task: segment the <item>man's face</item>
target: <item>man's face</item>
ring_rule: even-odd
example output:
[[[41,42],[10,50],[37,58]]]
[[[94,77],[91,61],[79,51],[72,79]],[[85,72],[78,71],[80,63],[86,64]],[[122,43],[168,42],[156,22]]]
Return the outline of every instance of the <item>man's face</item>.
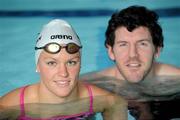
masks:
[[[115,61],[118,69],[119,70],[121,79],[126,80],[130,82],[135,83],[139,82],[145,78],[146,76],[150,71],[152,67],[152,64],[154,60],[154,57],[159,54],[159,48],[158,51],[155,51],[155,48],[153,44],[151,35],[149,31],[146,27],[139,27],[130,32],[124,27],[119,27],[115,32],[115,39],[113,48],[110,46],[108,46],[108,53],[110,58]]]

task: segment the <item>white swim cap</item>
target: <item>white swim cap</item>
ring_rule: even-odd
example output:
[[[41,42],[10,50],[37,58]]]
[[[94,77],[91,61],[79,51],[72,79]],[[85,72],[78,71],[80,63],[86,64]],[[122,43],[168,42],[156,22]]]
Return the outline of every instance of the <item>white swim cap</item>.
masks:
[[[55,19],[55,20],[50,21],[48,24],[44,25],[42,30],[38,37],[36,45],[36,47],[42,47],[50,43],[54,42],[59,44],[63,44],[74,43],[79,46],[81,46],[81,44],[79,38],[76,33],[73,29],[71,25],[67,22],[63,20],[59,19]],[[41,51],[42,52],[43,49],[39,49],[37,50],[36,50],[35,54],[35,58],[36,66],[38,61]]]

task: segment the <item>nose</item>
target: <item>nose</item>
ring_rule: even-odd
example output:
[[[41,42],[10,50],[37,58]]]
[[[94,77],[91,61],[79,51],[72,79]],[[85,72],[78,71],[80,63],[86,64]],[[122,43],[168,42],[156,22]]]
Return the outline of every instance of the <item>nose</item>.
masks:
[[[61,64],[61,66],[60,64],[58,68],[57,72],[58,70],[58,75],[62,77],[67,77],[68,76],[68,72],[67,67],[65,64]]]
[[[136,45],[131,45],[129,49],[129,55],[132,59],[133,58],[138,56],[138,51]]]

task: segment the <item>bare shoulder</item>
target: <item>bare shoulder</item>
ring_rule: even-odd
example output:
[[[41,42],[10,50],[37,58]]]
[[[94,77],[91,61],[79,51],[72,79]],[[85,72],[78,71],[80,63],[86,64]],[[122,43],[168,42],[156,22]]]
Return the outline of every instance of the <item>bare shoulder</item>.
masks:
[[[5,106],[12,106],[20,104],[19,103],[20,88],[18,88],[14,90],[9,92],[10,93],[5,94],[4,96],[0,97],[0,105]]]
[[[96,96],[110,95],[112,94],[112,93],[106,90],[96,86],[96,85],[89,84],[89,85],[91,88],[93,95]]]
[[[114,103],[119,102],[126,103],[125,99],[122,97],[118,95],[107,90],[101,88],[94,85],[90,85],[91,89],[92,89],[93,95],[93,96],[97,97],[95,96],[99,96],[103,98],[103,97],[106,98],[107,101],[108,99],[109,103]]]
[[[174,66],[169,64],[159,63],[155,63],[156,73],[159,75],[178,75],[176,76],[180,75],[180,67]]]
[[[103,78],[108,76],[112,76],[112,75],[114,71],[114,67],[115,66],[111,67],[98,71],[91,72],[82,74],[81,76],[80,74],[80,80],[86,81],[97,80],[103,79]]]

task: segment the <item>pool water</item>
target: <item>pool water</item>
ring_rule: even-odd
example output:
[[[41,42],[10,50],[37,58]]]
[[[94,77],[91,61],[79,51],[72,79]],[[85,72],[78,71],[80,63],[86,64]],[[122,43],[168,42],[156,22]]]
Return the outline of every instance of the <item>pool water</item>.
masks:
[[[35,46],[36,38],[38,33],[41,29],[42,25],[55,18],[59,18],[64,19],[71,23],[74,28],[77,32],[81,40],[83,46],[81,74],[83,73],[100,70],[107,67],[111,66],[113,62],[109,60],[104,46],[104,42],[105,38],[104,35],[107,25],[109,19],[112,13],[116,10],[124,8],[130,5],[144,5],[148,7],[157,11],[160,16],[160,24],[162,25],[164,36],[165,41],[164,42],[165,46],[158,61],[164,62],[175,65],[180,67],[180,53],[178,49],[180,48],[179,44],[180,22],[180,1],[174,0],[158,0],[160,1],[153,0],[150,2],[146,0],[134,0],[133,2],[130,0],[85,0],[71,0],[71,5],[69,1],[64,0],[58,1],[60,0],[49,1],[51,0],[37,0],[39,1],[31,0],[22,1],[18,0],[8,0],[4,1],[0,1],[0,37],[1,41],[0,48],[0,79],[1,83],[0,88],[0,95],[3,95],[11,90],[24,85],[36,82],[38,81],[39,77],[35,71],[34,44]],[[128,119],[132,120],[131,115]]]

